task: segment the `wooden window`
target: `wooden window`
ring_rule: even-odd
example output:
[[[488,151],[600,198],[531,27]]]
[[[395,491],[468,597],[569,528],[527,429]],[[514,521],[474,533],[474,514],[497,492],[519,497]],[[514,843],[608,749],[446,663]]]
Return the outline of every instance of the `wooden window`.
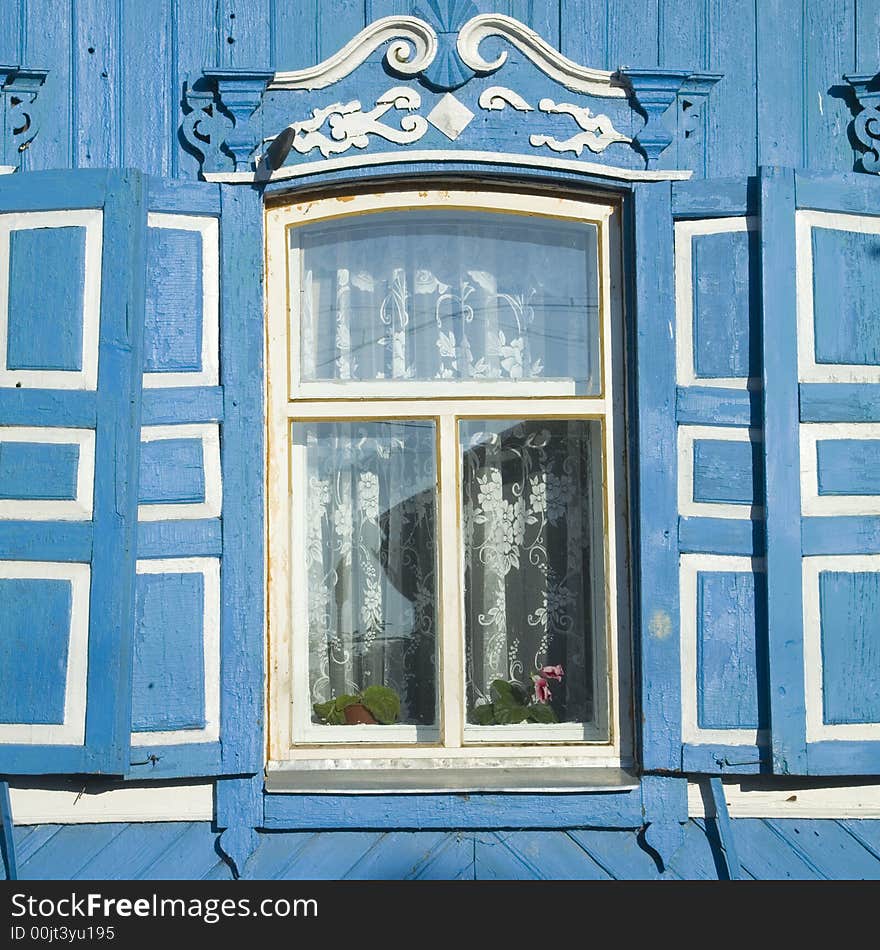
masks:
[[[623,342],[620,282],[619,206],[613,201],[477,190],[403,191],[337,196],[275,206],[268,210],[268,522],[270,681],[270,768],[293,760],[333,765],[419,759],[429,762],[545,764],[549,758],[611,767],[631,764]]]

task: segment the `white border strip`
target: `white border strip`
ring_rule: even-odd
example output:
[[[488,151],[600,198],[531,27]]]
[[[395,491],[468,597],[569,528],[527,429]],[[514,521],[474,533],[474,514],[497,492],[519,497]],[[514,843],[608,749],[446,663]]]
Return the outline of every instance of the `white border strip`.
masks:
[[[93,518],[93,498],[95,463],[95,431],[88,429],[33,427],[0,427],[0,443],[70,444],[79,446],[79,456],[77,466],[76,498],[71,500],[31,499],[0,499],[0,520],[10,520],[41,521],[46,520],[87,521]],[[39,479],[40,472],[34,471],[34,480]]]
[[[761,443],[763,438],[761,430],[741,427],[682,425],[678,427],[678,509],[681,516],[713,517],[729,519],[760,520],[764,515],[764,509],[762,505],[715,502],[699,502],[694,500],[694,442],[707,440],[734,442]]]
[[[834,230],[873,234],[880,234],[880,217],[835,213],[799,209],[795,214],[796,225],[798,357],[798,377],[800,382],[853,383],[880,383],[880,366],[869,365],[816,363],[815,355],[815,321],[813,287],[814,267],[812,243],[812,229],[816,227]]]
[[[7,174],[14,174],[17,170],[17,166],[11,165],[0,165],[0,175]]]
[[[846,515],[863,516],[880,514],[880,495],[820,495],[818,484],[818,442],[836,440],[880,440],[880,423],[852,423],[835,422],[801,424],[799,428],[800,440],[800,477],[802,514],[806,516],[829,516]]]
[[[206,784],[138,787],[117,787],[101,791],[54,789],[10,785],[10,798],[15,825],[174,821],[209,821],[213,819],[213,783]]]
[[[823,786],[820,779],[817,783],[795,784],[789,779],[760,778],[756,777],[746,779],[724,779],[724,792],[729,814],[731,818],[870,819],[880,818],[880,784],[861,784],[848,786],[831,784]],[[706,807],[699,783],[688,782],[688,814],[692,817],[714,817]]]
[[[204,502],[162,503],[138,504],[138,519],[143,522],[165,520],[189,520],[220,517],[222,507],[222,488],[219,425],[215,423],[141,427],[141,443],[179,439],[200,439],[202,443],[205,498]]]
[[[220,724],[220,560],[216,558],[169,558],[161,559],[139,560],[136,565],[136,574],[169,574],[200,573],[204,579],[203,642],[205,725],[203,729],[185,729],[161,731],[138,731],[131,733],[132,746],[165,745],[187,743],[215,742],[219,740]]]
[[[695,236],[731,233],[754,232],[759,229],[758,217],[732,216],[728,217],[680,221],[675,223],[674,230],[676,338],[677,383],[681,386],[697,386],[753,390],[761,389],[761,379],[754,377],[700,377],[696,376],[693,325],[694,314],[693,263],[693,240]]]
[[[309,162],[280,168],[269,174],[254,172],[207,172],[203,176],[206,181],[226,183],[244,183],[281,181],[354,168],[402,163],[448,163],[452,161],[477,164],[522,166],[538,169],[555,169],[626,181],[670,181],[691,179],[693,172],[689,170],[648,170],[621,168],[589,162],[559,159],[539,154],[533,156],[480,151],[434,150],[417,150],[412,152],[394,151]]]
[[[103,233],[103,212],[99,209],[88,209],[0,214],[0,386],[47,389],[82,390],[93,391],[97,389],[101,300],[101,276]],[[84,268],[84,285],[81,370],[7,370],[8,313],[11,234],[14,231],[82,226],[86,230]]]
[[[880,554],[862,555],[812,556],[803,558],[803,608],[804,676],[806,719],[806,742],[826,740],[870,740],[877,741],[880,737],[880,723],[825,724],[824,719],[823,696],[823,666],[821,621],[819,587],[819,574],[825,571],[834,571],[851,573],[864,572],[880,572]]]
[[[0,579],[35,579],[66,580],[71,583],[71,605],[63,724],[0,724],[0,743],[31,745],[66,745],[83,746],[85,742],[89,630],[90,570],[89,564],[28,561],[0,561]]]
[[[202,331],[201,370],[194,372],[144,372],[143,383],[145,388],[162,388],[184,386],[215,386],[219,384],[219,224],[215,217],[157,213],[149,213],[148,218],[148,228],[182,230],[200,233],[202,243]]]
[[[766,740],[765,731],[749,728],[703,729],[698,724],[697,684],[698,680],[698,618],[697,575],[701,572],[763,573],[766,569],[764,560],[738,556],[724,556],[697,554],[682,554],[680,558],[680,622],[682,733],[682,742],[698,744],[755,745]]]

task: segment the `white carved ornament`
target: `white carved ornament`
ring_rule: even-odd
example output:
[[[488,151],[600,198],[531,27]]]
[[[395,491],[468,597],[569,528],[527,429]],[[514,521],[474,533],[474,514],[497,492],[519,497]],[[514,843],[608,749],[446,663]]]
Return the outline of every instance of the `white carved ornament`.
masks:
[[[425,69],[435,58],[438,46],[436,33],[428,23],[414,16],[388,16],[375,21],[361,31],[332,56],[318,64],[301,70],[276,73],[268,89],[311,90],[325,88],[348,76],[382,45],[390,41],[385,58],[391,68],[404,75],[415,75]]]
[[[623,135],[616,130],[608,116],[602,114],[594,115],[589,108],[566,103],[555,103],[548,98],[540,100],[539,108],[542,112],[550,114],[566,114],[571,116],[583,131],[563,141],[547,135],[531,134],[529,141],[533,147],[547,146],[556,153],[570,151],[581,156],[584,146],[594,153],[600,153],[611,144],[616,142],[627,143],[631,141],[630,137]]]

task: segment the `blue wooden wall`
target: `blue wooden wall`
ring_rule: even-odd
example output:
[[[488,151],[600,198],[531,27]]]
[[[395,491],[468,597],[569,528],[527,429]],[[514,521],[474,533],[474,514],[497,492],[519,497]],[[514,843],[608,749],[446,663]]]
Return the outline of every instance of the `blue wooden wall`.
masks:
[[[420,0],[164,0],[3,0],[0,21],[0,61],[51,69],[42,97],[42,128],[26,157],[25,168],[132,166],[155,175],[194,178],[198,164],[178,140],[182,86],[188,75],[209,66],[299,68],[331,55],[368,22],[388,14],[418,12]],[[475,0],[480,11],[505,13],[524,21],[570,58],[593,67],[615,69],[621,66],[680,66],[725,74],[711,95],[708,177],[753,174],[760,163],[840,171],[852,171],[854,156],[846,130],[851,118],[843,73],[876,73],[880,66],[880,0]]]

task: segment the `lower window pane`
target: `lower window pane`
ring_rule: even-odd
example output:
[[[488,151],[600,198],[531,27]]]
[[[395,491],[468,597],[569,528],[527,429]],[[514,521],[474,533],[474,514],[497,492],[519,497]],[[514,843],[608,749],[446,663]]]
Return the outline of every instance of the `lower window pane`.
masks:
[[[432,421],[306,422],[293,424],[293,445],[305,450],[309,687],[314,723],[344,724],[365,715],[361,709],[340,718],[345,699],[329,710],[325,705],[346,696],[357,696],[378,685],[393,691],[400,703],[398,723],[431,725],[437,720],[436,657],[437,606],[436,499],[437,488],[435,427]],[[379,723],[392,721],[387,709],[388,693],[372,690],[364,701]]]
[[[561,722],[592,724],[595,738],[607,736],[607,679],[605,666],[604,509],[602,490],[602,431],[598,420],[505,420],[468,420],[460,423],[465,581],[465,609],[468,723],[479,725],[539,725]]]

